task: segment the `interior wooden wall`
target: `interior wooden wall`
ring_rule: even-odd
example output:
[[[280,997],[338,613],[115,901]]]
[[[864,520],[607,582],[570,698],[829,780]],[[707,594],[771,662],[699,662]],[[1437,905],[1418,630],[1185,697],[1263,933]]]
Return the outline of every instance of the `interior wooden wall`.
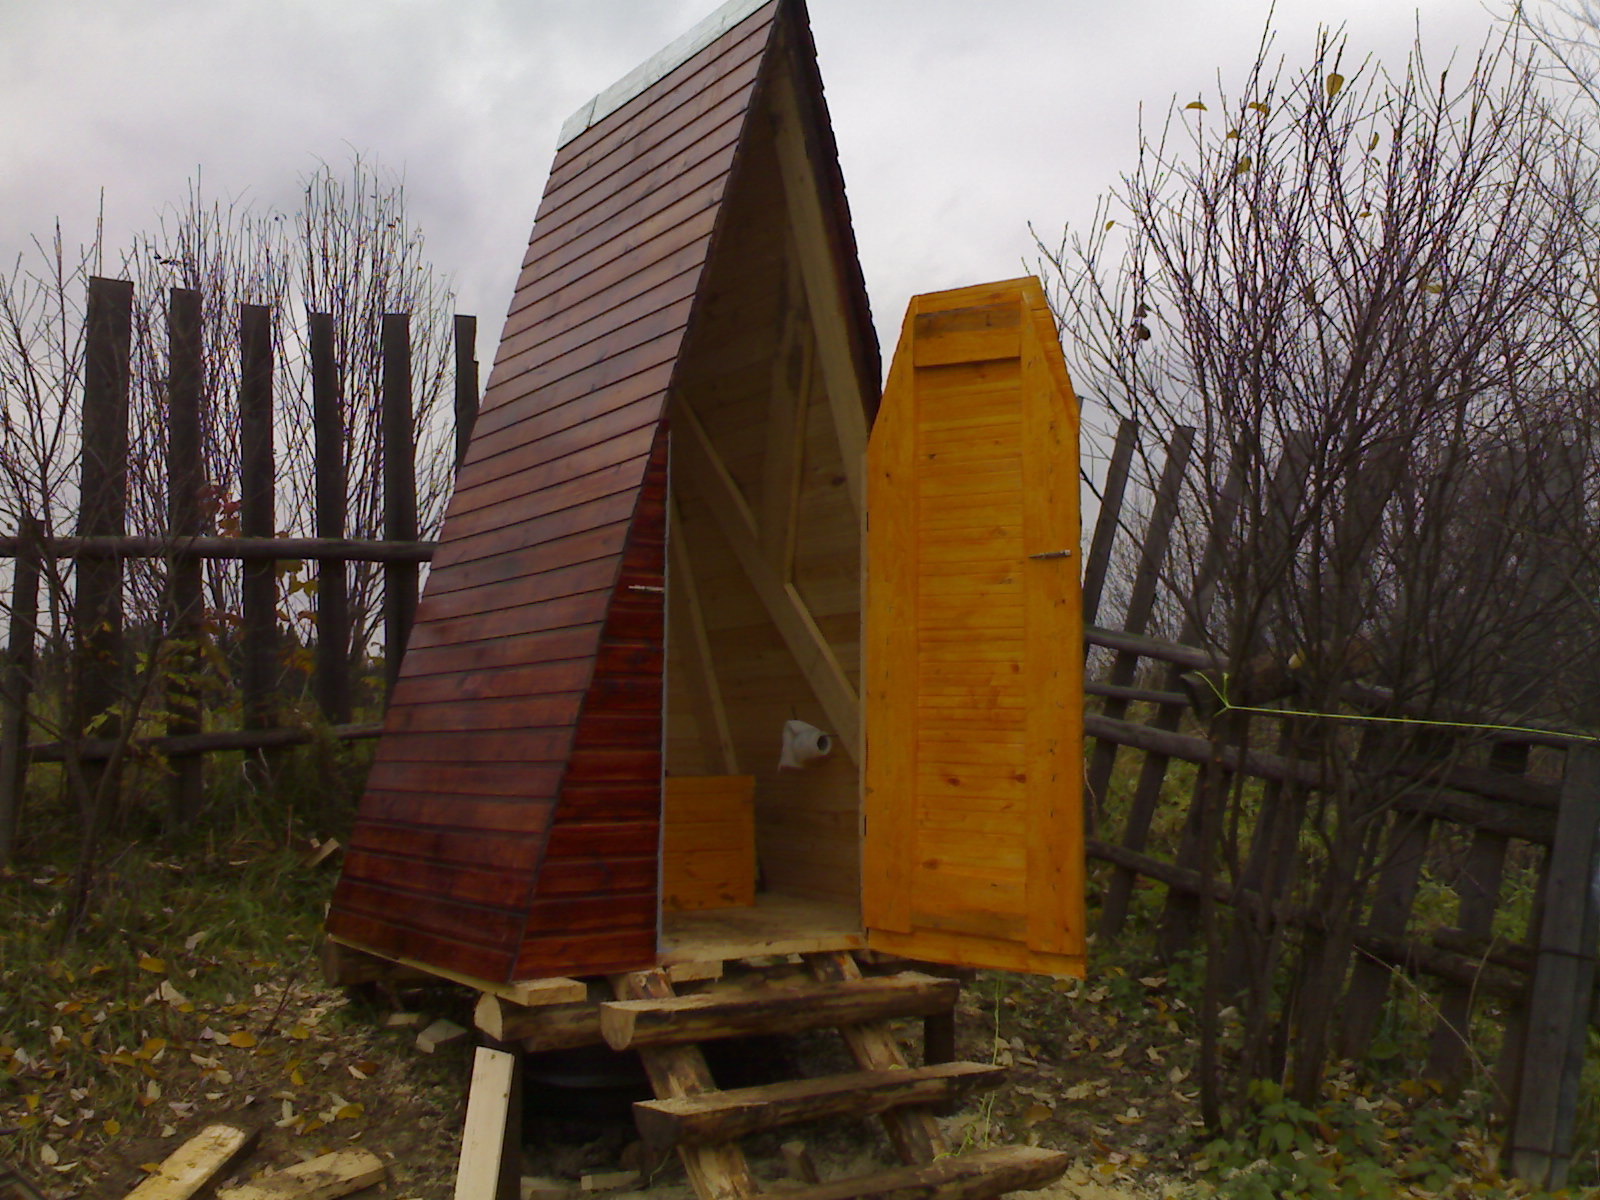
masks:
[[[803,249],[789,223],[772,217],[788,207],[771,109],[780,100],[768,94],[746,141],[730,198],[729,223],[717,248],[703,314],[698,313],[682,375],[675,386],[673,481],[675,516],[670,593],[667,769],[672,774],[750,774],[756,777],[758,853],[765,886],[773,891],[856,904],[859,897],[859,730],[839,728],[778,626],[730,535],[728,500],[698,449],[699,429],[713,448],[749,519],[746,531],[769,576],[789,586],[822,639],[849,691],[860,694],[860,525],[799,262]],[[831,757],[798,771],[777,769],[783,723],[795,717],[837,735]]]

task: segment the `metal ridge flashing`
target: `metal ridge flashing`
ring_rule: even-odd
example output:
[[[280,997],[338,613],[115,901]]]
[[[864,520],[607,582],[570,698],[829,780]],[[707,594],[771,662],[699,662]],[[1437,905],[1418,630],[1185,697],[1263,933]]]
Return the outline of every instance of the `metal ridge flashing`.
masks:
[[[619,80],[580,107],[562,126],[557,143],[559,149],[645,91],[725,33],[772,0],[728,0],[721,7]]]

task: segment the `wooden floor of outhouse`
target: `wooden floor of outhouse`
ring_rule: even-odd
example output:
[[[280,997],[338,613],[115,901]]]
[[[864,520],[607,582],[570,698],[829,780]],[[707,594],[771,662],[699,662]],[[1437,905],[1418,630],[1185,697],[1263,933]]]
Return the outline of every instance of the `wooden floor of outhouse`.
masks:
[[[866,945],[857,906],[772,893],[759,893],[754,906],[663,914],[660,957],[663,964],[722,961],[766,955],[859,949]]]

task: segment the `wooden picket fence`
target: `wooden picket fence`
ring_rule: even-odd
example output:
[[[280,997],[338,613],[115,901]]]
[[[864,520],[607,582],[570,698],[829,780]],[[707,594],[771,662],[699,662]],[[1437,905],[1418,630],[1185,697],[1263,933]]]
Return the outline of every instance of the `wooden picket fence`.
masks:
[[[188,820],[201,810],[203,755],[225,751],[264,751],[310,741],[311,730],[281,724],[277,704],[282,652],[275,573],[282,562],[316,563],[313,692],[335,739],[375,737],[378,724],[353,724],[348,565],[382,563],[384,597],[384,655],[391,685],[416,610],[420,566],[431,558],[433,545],[418,538],[409,316],[385,315],[382,324],[383,530],[378,541],[346,537],[347,474],[343,456],[345,410],[332,316],[313,313],[308,322],[314,422],[314,537],[277,538],[276,527],[272,314],[265,306],[239,306],[240,535],[216,537],[207,530],[201,434],[203,411],[201,294],[190,289],[171,289],[168,308],[167,530],[160,536],[128,536],[128,422],[134,293],[128,281],[94,278],[88,296],[78,525],[74,535],[46,537],[33,519],[0,540],[0,556],[14,560],[8,642],[0,673],[0,863],[9,857],[29,763],[78,759],[91,774],[118,752],[118,739],[101,735],[29,743],[41,574],[58,563],[75,559],[74,628],[79,631],[78,726],[120,700],[127,650],[123,611],[126,559],[159,558],[168,562],[168,636],[193,643],[202,617],[202,563],[206,560],[238,561],[241,573],[240,654],[241,728],[205,729],[193,672],[178,672],[165,686],[166,735],[140,739],[139,746],[170,759],[174,776],[173,817]],[[480,398],[475,317],[454,317],[456,458],[462,457]]]
[[[1390,815],[1386,844],[1366,898],[1340,1011],[1340,1053],[1356,1060],[1368,1053],[1399,972],[1427,991],[1437,1020],[1419,1074],[1459,1086],[1471,1052],[1465,1032],[1490,996],[1505,1015],[1505,1034],[1492,1080],[1507,1121],[1507,1158],[1518,1176],[1559,1188],[1567,1172],[1587,1036],[1595,1008],[1597,826],[1600,822],[1600,750],[1591,738],[1554,730],[1498,731],[1483,766],[1447,766],[1438,784],[1406,790]],[[1119,432],[1086,565],[1085,616],[1087,646],[1109,653],[1109,666],[1086,689],[1100,701],[1087,718],[1087,785],[1092,805],[1106,797],[1119,756],[1138,754],[1136,778],[1121,829],[1088,840],[1089,856],[1111,865],[1103,896],[1100,937],[1111,939],[1125,931],[1134,887],[1140,879],[1166,889],[1158,936],[1165,954],[1186,948],[1195,936],[1200,897],[1206,892],[1237,915],[1316,928],[1320,914],[1291,907],[1278,889],[1283,855],[1294,853],[1300,820],[1294,804],[1263,802],[1236,879],[1201,870],[1195,836],[1198,790],[1185,796],[1168,778],[1172,763],[1208,764],[1215,749],[1198,731],[1180,675],[1218,666],[1187,627],[1176,641],[1150,635],[1195,431],[1180,427],[1168,442],[1118,630],[1094,624],[1123,518],[1123,500],[1139,434],[1129,421]],[[1428,853],[1451,838],[1467,845],[1454,879],[1456,922],[1452,927],[1407,933]],[[1263,780],[1269,798],[1318,787],[1318,772],[1310,762],[1243,746],[1224,747],[1228,770]],[[1496,942],[1491,931],[1511,864],[1537,862],[1537,890],[1525,934],[1515,943]],[[1171,858],[1151,852],[1151,830],[1164,805],[1184,804],[1183,839]],[[1540,777],[1529,775],[1530,750],[1543,747]],[[1565,760],[1561,783],[1550,782],[1549,758]]]

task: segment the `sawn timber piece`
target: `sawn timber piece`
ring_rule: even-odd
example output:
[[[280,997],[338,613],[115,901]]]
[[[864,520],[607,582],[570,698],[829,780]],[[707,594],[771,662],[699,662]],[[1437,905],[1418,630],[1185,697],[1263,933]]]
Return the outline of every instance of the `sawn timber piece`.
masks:
[[[1032,1190],[1046,1186],[1062,1176],[1072,1161],[1068,1153],[1034,1147],[1007,1146],[942,1158],[932,1164],[908,1166],[870,1175],[766,1194],[758,1200],[857,1200],[871,1196],[875,1200],[986,1200],[1014,1190]]]
[[[683,1144],[702,1145],[811,1120],[841,1115],[866,1116],[914,1104],[943,1104],[968,1091],[995,1087],[1005,1075],[1005,1067],[973,1063],[945,1063],[926,1067],[860,1072],[783,1082],[664,1100],[638,1102],[634,1106],[635,1120],[646,1143],[661,1150]]]
[[[732,1142],[715,1145],[679,1145],[678,1152],[690,1180],[700,1200],[734,1200],[755,1195],[757,1188],[741,1147]],[[703,1055],[697,1045],[667,1045],[641,1048],[638,1053],[658,1099],[675,1099],[718,1090]],[[668,974],[660,968],[613,976],[610,983],[620,1000],[663,1000],[675,995]]]
[[[713,992],[657,999],[607,1002],[601,1006],[601,1033],[614,1050],[685,1043],[758,1034],[792,1032],[902,1016],[920,1016],[952,1010],[959,995],[959,982],[911,972],[864,980],[858,971],[853,979],[790,985],[774,990],[731,993]]]

